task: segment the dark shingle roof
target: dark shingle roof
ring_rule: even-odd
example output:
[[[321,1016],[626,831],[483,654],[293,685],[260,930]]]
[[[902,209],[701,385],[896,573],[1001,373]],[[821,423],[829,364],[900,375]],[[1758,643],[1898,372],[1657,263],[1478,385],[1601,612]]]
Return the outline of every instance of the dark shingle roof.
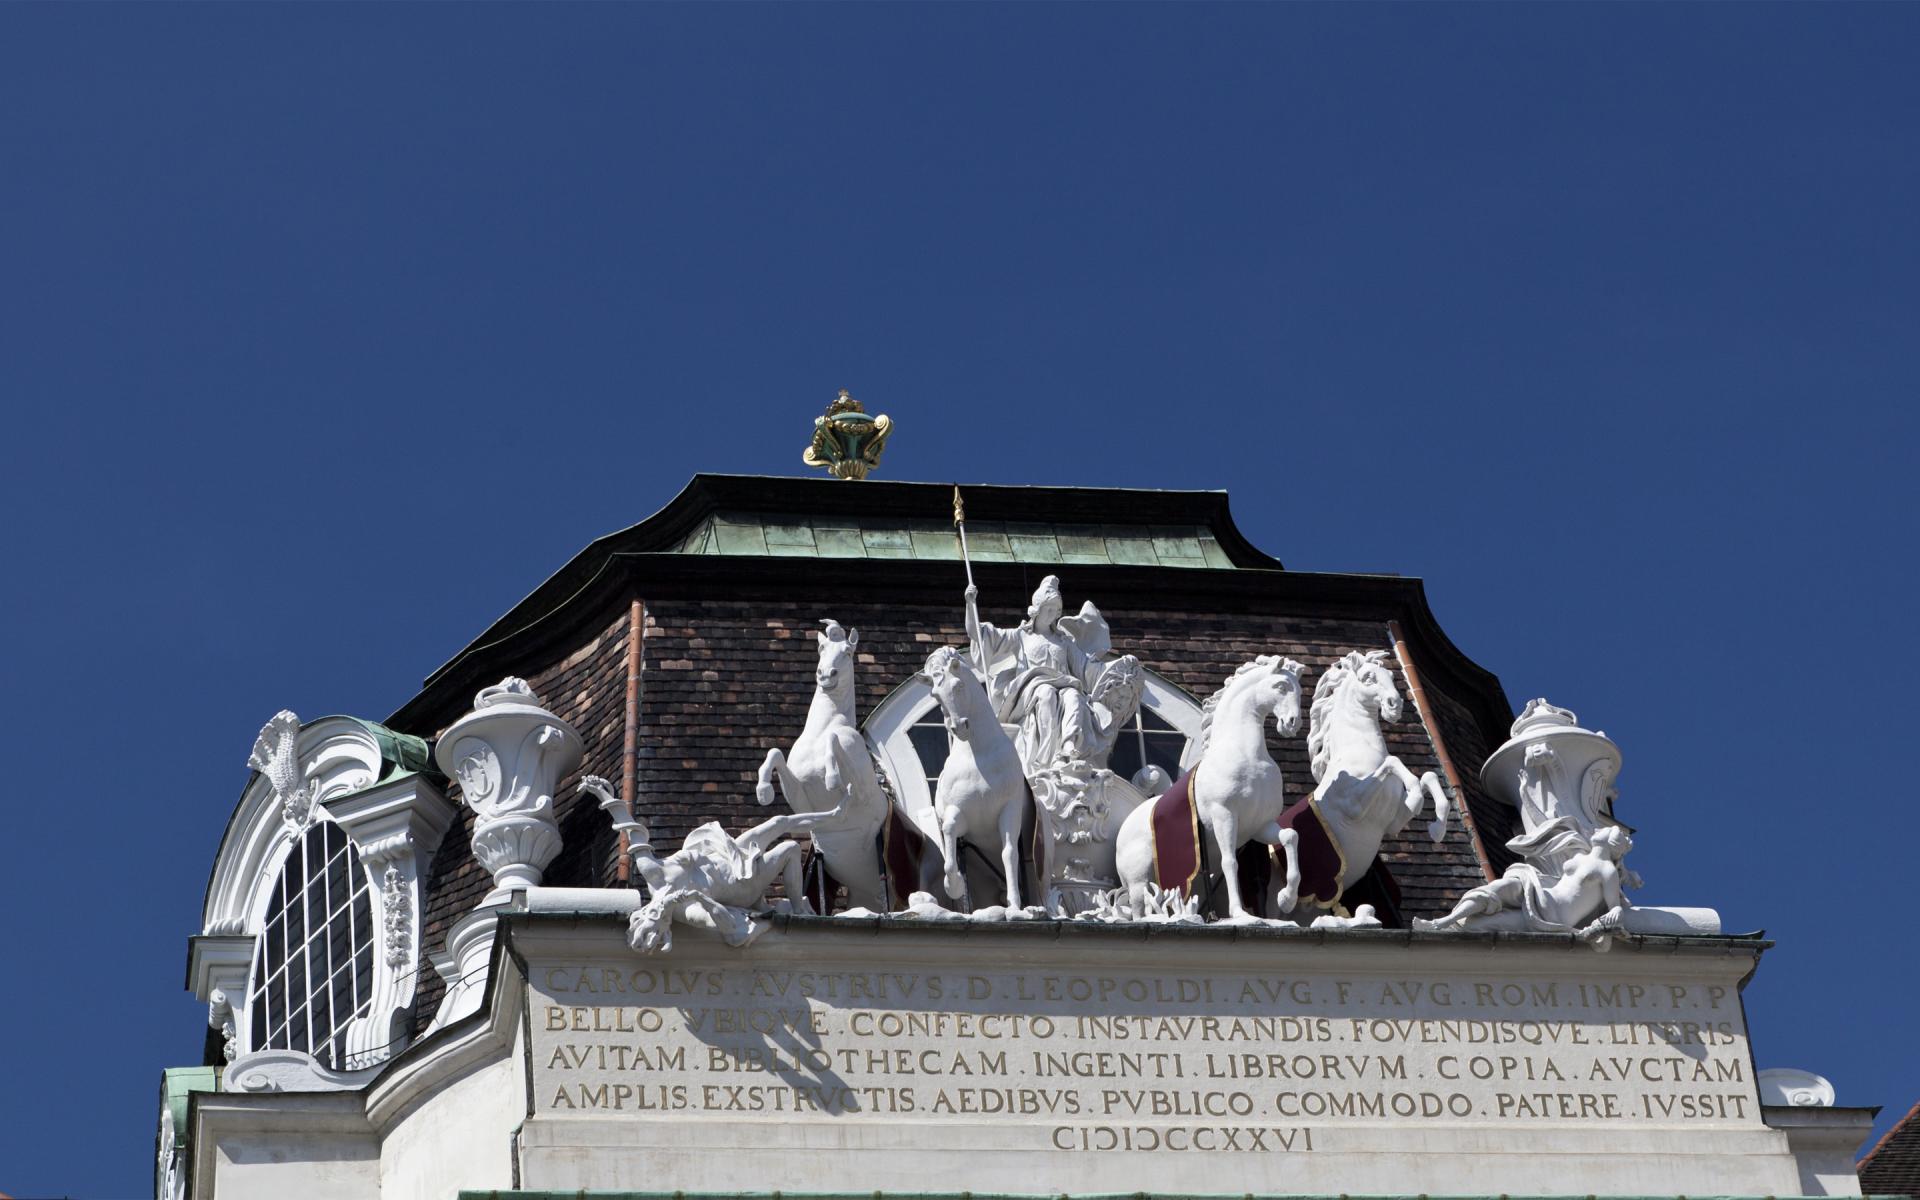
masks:
[[[1920,1103],[1916,1103],[1860,1161],[1858,1170],[1862,1192],[1868,1195],[1900,1195],[1920,1197]]]

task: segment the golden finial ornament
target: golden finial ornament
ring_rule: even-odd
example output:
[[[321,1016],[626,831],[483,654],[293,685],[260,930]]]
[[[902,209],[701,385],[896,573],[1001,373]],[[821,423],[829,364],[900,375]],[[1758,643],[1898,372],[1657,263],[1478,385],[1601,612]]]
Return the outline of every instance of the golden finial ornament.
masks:
[[[816,418],[812,442],[803,454],[803,462],[812,467],[823,468],[838,479],[863,480],[878,464],[893,422],[885,415],[870,416],[846,389],[841,389],[823,416]]]

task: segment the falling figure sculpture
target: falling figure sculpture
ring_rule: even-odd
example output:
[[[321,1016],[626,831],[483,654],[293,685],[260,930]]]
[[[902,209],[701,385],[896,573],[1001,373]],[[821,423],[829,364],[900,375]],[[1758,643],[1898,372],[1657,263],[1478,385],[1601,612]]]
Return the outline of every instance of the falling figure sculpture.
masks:
[[[630,804],[617,796],[606,779],[588,774],[579,781],[578,790],[598,796],[601,808],[612,814],[615,828],[629,836],[628,854],[649,891],[648,902],[629,919],[629,944],[643,954],[670,950],[672,922],[713,927],[730,946],[747,945],[766,927],[753,914],[764,906],[767,891],[776,880],[782,881],[792,910],[812,914],[802,889],[802,845],[781,838],[810,829],[828,814],[786,814],[769,819],[734,837],[713,821],[691,830],[678,851],[664,860],[655,855],[646,825],[633,817]]]

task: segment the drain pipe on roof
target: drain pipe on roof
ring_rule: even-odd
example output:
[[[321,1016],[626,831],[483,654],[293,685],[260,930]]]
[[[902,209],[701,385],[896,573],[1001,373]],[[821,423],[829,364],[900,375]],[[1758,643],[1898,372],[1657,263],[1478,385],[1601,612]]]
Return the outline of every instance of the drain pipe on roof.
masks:
[[[637,798],[637,750],[642,654],[644,608],[642,600],[635,598],[630,605],[626,663],[627,669],[625,700],[623,756],[622,761],[621,795],[631,809]],[[616,882],[623,886],[630,885],[629,835],[624,829],[618,833],[615,873]]]
[[[1417,712],[1428,733],[1437,759],[1460,814],[1462,825],[1468,835],[1484,877],[1491,881],[1497,877],[1475,826],[1461,781],[1427,698],[1401,627],[1397,620],[1389,620],[1388,627],[1396,655],[1406,679]]]

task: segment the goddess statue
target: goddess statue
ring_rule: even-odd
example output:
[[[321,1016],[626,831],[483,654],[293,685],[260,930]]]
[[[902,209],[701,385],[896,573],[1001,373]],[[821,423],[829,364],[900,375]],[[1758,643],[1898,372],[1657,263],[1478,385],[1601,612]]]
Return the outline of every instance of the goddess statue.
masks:
[[[1048,574],[1033,594],[1025,622],[1007,630],[979,619],[976,588],[970,583],[965,592],[965,618],[973,664],[988,681],[996,715],[1004,724],[1017,725],[1016,745],[1028,777],[1048,768],[1082,763],[1102,768],[1122,727],[1136,713],[1146,684],[1140,662],[1131,655],[1113,658],[1109,627],[1090,600],[1075,617],[1065,617],[1059,578]]]

